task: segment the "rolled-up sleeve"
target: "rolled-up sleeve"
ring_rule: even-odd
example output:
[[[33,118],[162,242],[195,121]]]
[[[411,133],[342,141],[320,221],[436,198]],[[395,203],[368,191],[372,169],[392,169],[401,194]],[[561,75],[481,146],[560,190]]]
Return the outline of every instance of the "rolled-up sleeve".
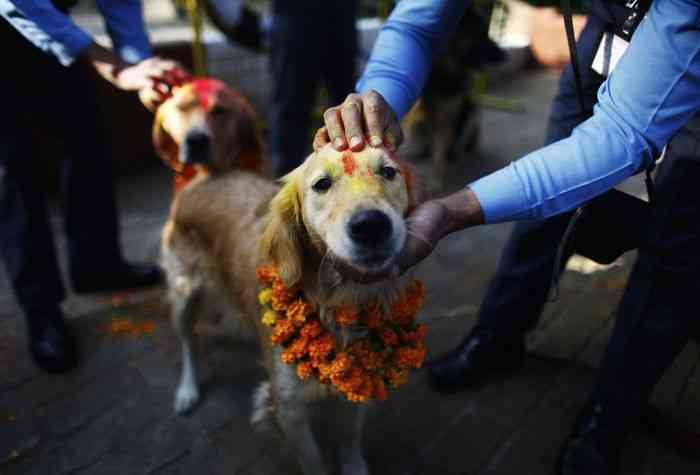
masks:
[[[441,40],[449,33],[454,31],[468,4],[468,0],[400,0],[380,31],[366,68],[356,87],[359,93],[374,89],[382,95],[399,118],[403,117],[417,99],[427,79],[435,49]]]
[[[523,219],[544,218],[570,210],[613,187],[628,177],[645,169],[676,132],[700,110],[700,2],[696,0],[656,0],[636,32],[628,49],[614,70],[598,92],[598,103],[591,118],[577,127],[570,137],[534,152],[504,168],[473,183],[469,186],[478,198],[487,223]]]
[[[114,51],[125,61],[133,64],[153,55],[145,27],[142,5],[140,0],[96,0],[97,6],[104,18],[106,30],[112,40]]]

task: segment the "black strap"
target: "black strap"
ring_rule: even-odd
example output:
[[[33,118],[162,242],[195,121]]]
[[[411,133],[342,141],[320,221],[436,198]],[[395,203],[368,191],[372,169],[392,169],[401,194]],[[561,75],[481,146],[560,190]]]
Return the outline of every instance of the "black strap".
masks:
[[[563,17],[571,63],[577,91],[577,96],[582,116],[586,114],[583,86],[581,76],[574,29],[573,24],[573,14],[570,0],[561,0],[561,12]]]

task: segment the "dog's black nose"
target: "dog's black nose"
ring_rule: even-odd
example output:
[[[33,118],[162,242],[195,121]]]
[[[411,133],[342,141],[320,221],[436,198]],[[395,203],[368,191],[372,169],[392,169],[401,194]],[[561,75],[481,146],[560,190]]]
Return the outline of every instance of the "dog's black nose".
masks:
[[[365,210],[354,214],[351,218],[348,224],[348,231],[352,240],[360,244],[367,245],[375,243],[379,244],[384,242],[390,237],[392,230],[392,224],[389,218],[384,212],[377,210]]]
[[[202,162],[207,159],[211,143],[211,139],[207,133],[199,131],[191,131],[185,136],[184,159],[185,163],[191,163]]]

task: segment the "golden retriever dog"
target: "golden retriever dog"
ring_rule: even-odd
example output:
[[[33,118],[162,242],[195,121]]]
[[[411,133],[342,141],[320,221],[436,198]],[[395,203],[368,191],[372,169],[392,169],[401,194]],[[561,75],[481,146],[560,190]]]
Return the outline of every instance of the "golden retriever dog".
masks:
[[[201,179],[236,169],[260,172],[263,164],[263,145],[259,134],[256,129],[256,114],[246,99],[221,81],[211,78],[197,78],[192,81],[174,89],[172,96],[159,106],[156,112],[152,133],[154,148],[161,159],[176,172],[175,187],[177,192],[196,176]]]
[[[363,336],[366,329],[336,326],[333,309],[346,305],[362,306],[376,301],[388,306],[406,284],[407,277],[397,277],[371,283],[362,283],[362,276],[386,270],[395,263],[406,237],[405,216],[417,202],[417,193],[410,170],[384,149],[366,147],[362,152],[338,152],[328,145],[308,157],[306,161],[282,180],[282,186],[250,172],[235,171],[193,183],[176,196],[162,239],[162,257],[169,284],[173,324],[182,346],[182,374],[175,393],[174,408],[178,414],[192,409],[199,399],[192,325],[207,313],[217,312],[237,322],[242,333],[258,337],[268,378],[255,392],[252,421],[272,420],[294,452],[305,475],[325,475],[330,473],[313,433],[309,414],[319,412],[323,419],[331,422],[341,437],[336,451],[341,474],[362,475],[370,472],[361,452],[361,433],[367,405],[349,402],[335,390],[310,378],[302,381],[297,375],[294,366],[281,362],[281,348],[270,344],[271,328],[262,324],[256,268],[267,265],[275,265],[284,284],[301,288],[305,299],[313,306],[322,324],[340,344],[349,344]]]

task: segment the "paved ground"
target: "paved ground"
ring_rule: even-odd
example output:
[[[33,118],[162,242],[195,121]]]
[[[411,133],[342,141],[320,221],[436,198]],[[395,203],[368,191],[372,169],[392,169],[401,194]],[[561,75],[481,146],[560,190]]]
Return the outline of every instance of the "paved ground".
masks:
[[[253,346],[227,345],[201,337],[205,358],[203,374],[205,395],[198,409],[189,418],[172,415],[171,402],[180,360],[165,314],[161,289],[138,293],[69,298],[66,306],[83,348],[83,362],[78,370],[67,376],[46,376],[30,365],[24,346],[24,329],[4,280],[0,284],[0,474],[248,474],[293,474],[298,472],[284,445],[272,437],[250,431],[251,392],[264,377]],[[578,259],[563,279],[560,299],[548,306],[540,325],[530,336],[529,344],[533,352],[521,373],[473,391],[441,396],[427,388],[425,371],[418,372],[409,384],[389,401],[374,408],[366,428],[365,450],[374,474],[542,475],[550,473],[560,444],[591,385],[595,368],[611,331],[613,314],[634,256],[628,255],[616,266],[600,270]],[[428,303],[422,317],[430,323],[430,357],[449,349],[471,325],[510,225],[486,226],[448,238],[416,272],[428,288]],[[482,115],[482,139],[477,151],[453,166],[453,188],[540,145],[548,101],[555,84],[555,73],[532,71],[497,85],[494,92],[504,97],[520,97],[527,112],[518,114],[489,110]],[[158,234],[169,202],[169,176],[158,167],[146,173],[121,179],[120,190],[124,244],[130,258],[151,259],[157,255]],[[692,428],[700,430],[700,371],[697,346],[689,346],[659,385],[653,397],[662,408]],[[639,432],[633,436],[623,456],[623,474],[690,475],[700,473],[700,467]],[[116,322],[139,324],[152,332],[137,337],[107,331]],[[59,222],[55,221],[59,247],[64,247]],[[429,168],[423,163],[418,165],[424,175]],[[638,182],[628,186],[638,191]]]

